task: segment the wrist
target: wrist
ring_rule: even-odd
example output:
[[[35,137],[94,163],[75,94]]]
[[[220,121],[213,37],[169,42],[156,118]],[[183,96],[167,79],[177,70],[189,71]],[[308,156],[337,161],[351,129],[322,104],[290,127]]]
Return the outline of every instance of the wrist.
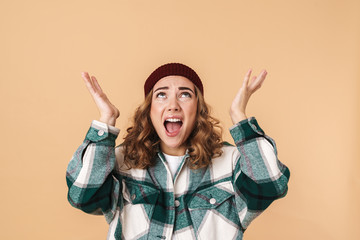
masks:
[[[235,124],[239,122],[248,118],[245,113],[239,113],[235,114],[231,114],[231,118],[234,125]]]
[[[116,122],[116,118],[102,117],[100,117],[99,121],[104,123],[110,126],[116,127],[115,126]]]

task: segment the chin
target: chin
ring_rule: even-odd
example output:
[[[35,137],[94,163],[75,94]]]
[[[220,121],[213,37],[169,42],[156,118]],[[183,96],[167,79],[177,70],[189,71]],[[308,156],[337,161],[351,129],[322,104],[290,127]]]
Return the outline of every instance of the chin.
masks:
[[[161,140],[161,145],[162,145],[167,148],[169,149],[180,150],[182,148],[186,148],[186,146],[185,141],[177,141]]]
[[[168,147],[166,148],[178,149],[183,147],[185,145],[181,143],[175,143],[163,142],[164,146]]]

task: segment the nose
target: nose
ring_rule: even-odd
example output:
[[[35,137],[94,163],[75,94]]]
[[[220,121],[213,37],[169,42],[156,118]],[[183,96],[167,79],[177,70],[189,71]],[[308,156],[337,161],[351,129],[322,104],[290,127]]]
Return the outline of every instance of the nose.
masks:
[[[169,100],[167,108],[167,111],[174,111],[176,112],[180,110],[180,106],[178,102],[178,99],[175,97],[170,97]]]

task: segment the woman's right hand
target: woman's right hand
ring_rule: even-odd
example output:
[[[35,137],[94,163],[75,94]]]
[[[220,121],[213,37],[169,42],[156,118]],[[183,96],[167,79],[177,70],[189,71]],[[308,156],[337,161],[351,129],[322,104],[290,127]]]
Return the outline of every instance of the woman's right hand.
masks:
[[[106,95],[102,90],[99,84],[94,76],[90,77],[88,73],[86,72],[82,72],[82,77],[84,80],[86,85],[96,104],[99,110],[100,114],[100,121],[105,123],[111,126],[115,126],[116,120],[120,115],[120,113],[118,109],[110,102]]]

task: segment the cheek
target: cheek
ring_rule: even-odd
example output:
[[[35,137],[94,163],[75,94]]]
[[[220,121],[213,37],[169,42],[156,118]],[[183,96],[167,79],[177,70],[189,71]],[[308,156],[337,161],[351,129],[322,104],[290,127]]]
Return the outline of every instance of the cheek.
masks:
[[[196,122],[197,110],[197,106],[190,108],[188,112],[190,117],[189,119],[191,119],[191,123],[190,123],[192,127],[194,126]]]
[[[192,113],[192,114],[195,118],[197,114],[197,110],[198,106],[197,102],[194,102],[194,103],[191,109]]]
[[[159,124],[161,121],[161,116],[160,111],[158,107],[155,106],[157,105],[152,105],[150,111],[150,118],[154,126]]]
[[[154,125],[154,115],[155,117],[154,111],[153,104],[150,109],[150,118]]]

